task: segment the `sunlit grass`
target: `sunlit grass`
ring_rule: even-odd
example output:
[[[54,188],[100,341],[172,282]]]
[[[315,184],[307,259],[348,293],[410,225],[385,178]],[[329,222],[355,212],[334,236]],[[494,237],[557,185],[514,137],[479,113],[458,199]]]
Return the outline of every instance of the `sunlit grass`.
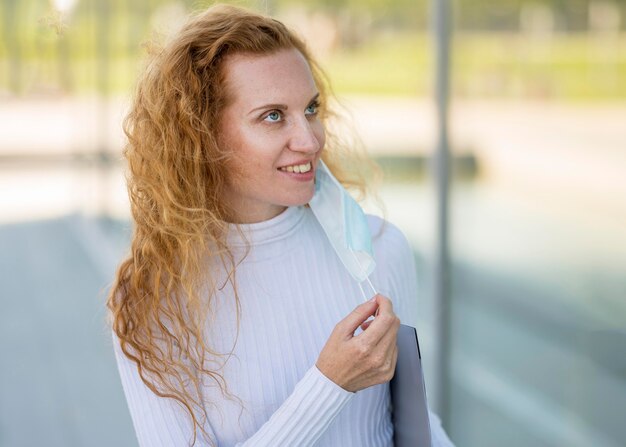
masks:
[[[626,100],[626,35],[603,39],[582,35],[557,35],[545,40],[535,41],[519,34],[486,33],[457,35],[453,40],[452,59],[452,88],[457,97],[522,98],[576,100]],[[434,49],[432,40],[425,34],[383,35],[375,38],[367,45],[355,50],[341,50],[329,59],[327,66],[337,92],[346,93],[389,95],[430,95],[433,87],[434,65]]]
[[[539,40],[518,34],[470,34],[456,37],[454,41],[453,78],[455,92],[460,96],[501,97],[516,97],[546,99],[552,98],[570,100],[603,100],[626,99],[626,34],[602,38],[581,34],[557,35]]]
[[[452,89],[457,98],[514,98],[609,101],[626,99],[626,33],[604,38],[582,34],[556,34],[548,38],[538,39],[516,33],[467,33],[454,35],[452,54]],[[117,94],[130,92],[142,61],[141,36],[137,33],[122,32],[112,34],[107,42],[107,63],[98,65],[95,55],[99,47],[93,27],[95,22],[69,27],[63,35],[58,35],[51,29],[33,28],[31,39],[26,39],[20,50],[21,63],[20,86],[22,93],[37,92],[43,84],[47,86],[62,85],[60,79],[65,71],[70,83],[63,87],[72,94],[97,90],[97,72],[101,73],[108,92]],[[434,43],[427,33],[401,33],[385,32],[371,35],[366,42],[353,48],[339,48],[322,61],[338,93],[419,97],[432,96],[434,71]],[[9,90],[9,54],[6,45],[0,47],[0,90]]]
[[[327,60],[325,65],[335,88],[338,93],[414,96],[427,94],[432,78],[432,55],[428,36],[424,34],[385,34],[374,38],[364,46],[353,49],[342,49],[336,52]]]

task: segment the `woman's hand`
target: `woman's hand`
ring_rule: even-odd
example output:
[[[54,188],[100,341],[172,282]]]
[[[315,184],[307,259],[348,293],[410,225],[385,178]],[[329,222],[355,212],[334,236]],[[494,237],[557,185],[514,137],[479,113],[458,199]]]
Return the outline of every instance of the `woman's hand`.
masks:
[[[377,384],[388,382],[393,377],[397,358],[396,338],[400,322],[397,316],[393,313],[391,300],[379,294],[369,301],[358,306],[345,318],[337,324],[321,352],[316,365],[323,374],[338,385],[348,391],[355,392]],[[354,333],[359,326],[363,327],[363,332],[355,336]],[[376,313],[375,319],[370,322],[365,322],[368,318]]]

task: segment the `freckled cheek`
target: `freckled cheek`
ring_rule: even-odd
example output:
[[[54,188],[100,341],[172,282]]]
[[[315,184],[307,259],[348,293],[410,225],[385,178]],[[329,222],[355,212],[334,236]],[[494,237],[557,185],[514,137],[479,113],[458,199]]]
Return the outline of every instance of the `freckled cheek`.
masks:
[[[242,154],[242,156],[238,158],[237,167],[240,175],[244,177],[249,179],[250,177],[257,176],[261,172],[264,165],[263,161],[255,156],[257,154]]]
[[[314,134],[319,144],[319,150],[321,151],[324,147],[326,139],[325,127],[322,123],[318,121],[315,125],[313,129]]]
[[[232,185],[238,185],[239,188],[248,183],[256,170],[255,167],[256,162],[248,157],[243,153],[237,152],[230,161],[227,168],[229,177],[228,182]]]
[[[254,172],[258,172],[259,168],[263,165],[263,149],[265,145],[261,138],[258,136],[244,134],[239,136],[237,143],[233,148],[233,168],[241,175],[248,175]]]

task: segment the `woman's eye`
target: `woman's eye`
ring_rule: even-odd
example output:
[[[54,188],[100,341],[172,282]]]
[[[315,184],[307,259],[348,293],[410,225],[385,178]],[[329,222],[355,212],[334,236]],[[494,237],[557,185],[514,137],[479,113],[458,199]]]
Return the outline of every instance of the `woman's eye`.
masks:
[[[305,109],[305,113],[308,115],[313,115],[317,114],[319,105],[320,104],[314,103],[310,105]]]
[[[277,111],[273,111],[269,113],[268,113],[264,119],[264,121],[273,122],[277,122],[281,120],[281,113]]]

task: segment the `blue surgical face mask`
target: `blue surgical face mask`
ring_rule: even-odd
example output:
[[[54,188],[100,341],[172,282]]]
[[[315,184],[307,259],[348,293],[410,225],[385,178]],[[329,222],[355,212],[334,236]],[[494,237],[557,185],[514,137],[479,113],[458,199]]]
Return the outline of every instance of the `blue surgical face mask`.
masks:
[[[309,204],[315,216],[322,227],[335,251],[350,274],[358,283],[364,298],[368,299],[361,284],[366,281],[376,294],[376,290],[368,279],[375,267],[370,231],[365,214],[358,204],[332,174],[323,161],[319,160],[316,173],[315,184],[315,193]]]

